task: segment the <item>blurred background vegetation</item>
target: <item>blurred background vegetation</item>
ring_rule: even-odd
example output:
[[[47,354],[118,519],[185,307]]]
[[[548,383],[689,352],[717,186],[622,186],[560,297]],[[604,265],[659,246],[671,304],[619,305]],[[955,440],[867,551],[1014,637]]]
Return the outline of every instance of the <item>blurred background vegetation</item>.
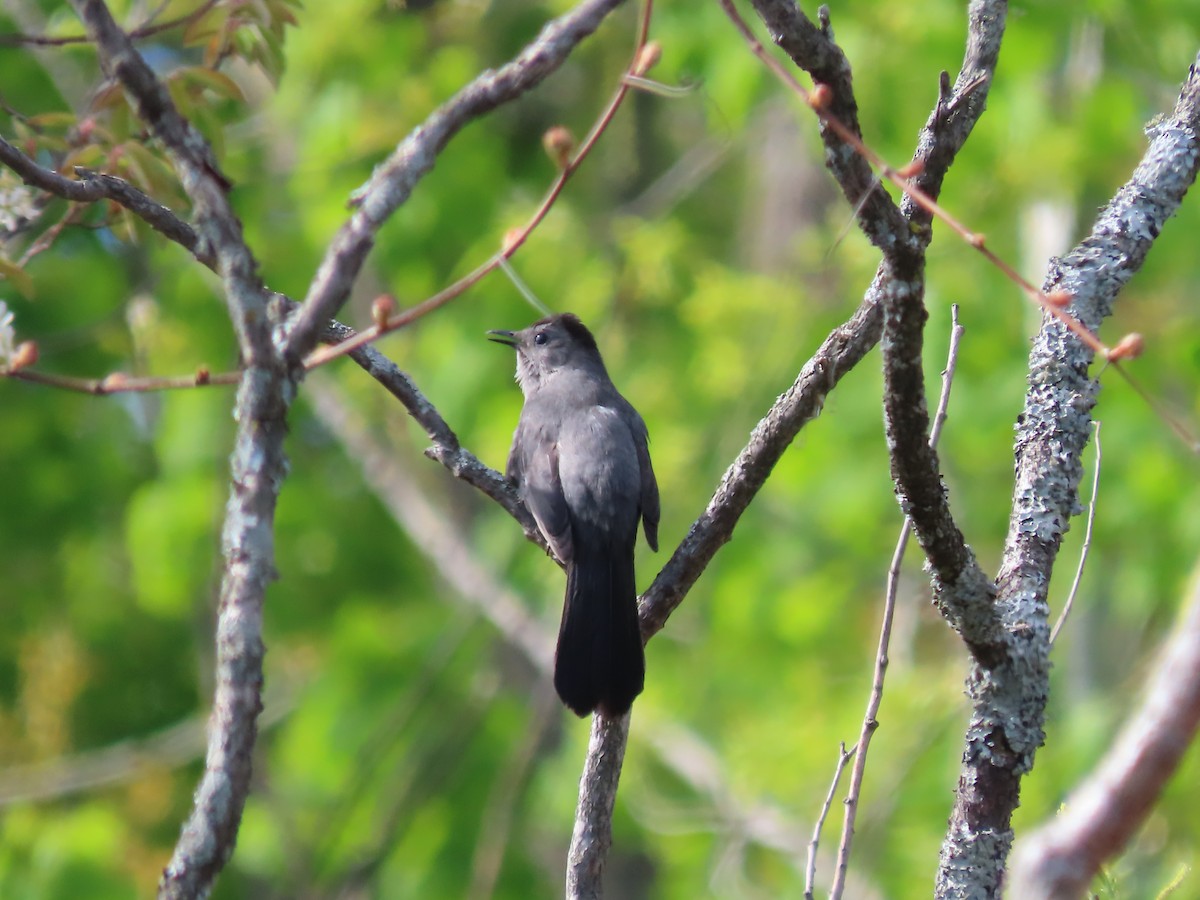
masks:
[[[477,608],[464,603],[391,515],[340,438],[300,393],[276,532],[279,579],[267,593],[267,696],[254,786],[234,857],[215,897],[538,897],[559,895],[588,725],[545,701],[545,681]],[[226,388],[92,398],[9,381],[0,384],[0,897],[122,898],[151,895],[201,771],[233,396]],[[513,265],[546,305],[576,312],[593,327],[616,382],[647,419],[663,499],[662,554],[639,549],[639,587],[645,587],[699,512],[754,424],[827,333],[857,306],[877,262],[823,170],[813,117],[752,58],[715,3],[659,2],[651,30],[665,52],[651,78],[693,89],[677,99],[636,92]],[[882,437],[878,356],[873,354],[831,394],[822,417],[803,431],[724,549],[648,651],[648,688],[636,705],[608,873],[610,897],[798,897],[806,843],[842,742],[855,741],[870,683],[885,571],[899,525]],[[353,191],[405,134],[478,71],[507,61],[570,1],[444,0],[411,3],[245,4],[219,79],[204,72],[204,28],[169,31],[140,46],[217,147],[267,285],[301,297]],[[1093,213],[1127,178],[1145,146],[1142,124],[1170,108],[1200,40],[1197,0],[1030,2],[1013,7],[989,108],[947,181],[943,202],[1032,279],[1088,230]],[[1193,457],[1123,382],[1106,376],[1099,406],[1104,456],[1096,534],[1076,611],[1057,648],[1046,744],[1024,786],[1017,833],[1050,815],[1110,742],[1178,605],[1200,538],[1200,494]],[[628,60],[637,10],[630,3],[538,90],[465,129],[383,232],[343,321],[363,326],[378,292],[413,304],[481,262],[532,212],[555,173],[539,142],[552,124],[587,132]],[[37,340],[44,370],[98,377],[112,371],[165,375],[233,368],[236,351],[214,276],[139,224],[97,208],[28,264],[29,286],[0,283],[20,338]],[[964,650],[932,609],[917,553],[909,553],[886,694],[858,821],[852,896],[914,898],[929,895],[962,750]],[[998,565],[1011,493],[1011,445],[1035,314],[1012,285],[941,228],[930,254],[928,375],[935,394],[954,302],[967,329],[942,454],[955,512],[986,568]],[[507,279],[495,274],[452,304],[378,345],[415,379],[474,453],[501,469],[521,402],[510,353],[483,341],[484,329],[522,327],[537,316]],[[23,146],[124,175],[184,213],[179,187],[113,94],[91,106],[89,139],[78,138],[98,75],[88,46],[0,47],[0,133]],[[832,2],[834,32],[852,63],[865,136],[887,159],[902,164],[936,97],[938,72],[962,61],[965,3]],[[553,631],[563,578],[504,513],[421,456],[428,439],[377,384],[345,360],[324,370],[321,387],[354,413],[487,569]],[[1142,331],[1149,351],[1131,369],[1153,394],[1194,422],[1200,343],[1195,314],[1197,204],[1190,201],[1160,239],[1101,337]],[[1200,836],[1200,773],[1194,753],[1133,850],[1111,869],[1102,890],[1119,897],[1151,896],[1194,863]],[[66,6],[45,0],[5,6],[2,32],[80,33]],[[1075,523],[1050,594],[1060,607],[1077,563],[1083,523]],[[114,3],[129,27],[158,4]],[[1186,873],[1175,896],[1200,897],[1200,874]],[[53,200],[33,233],[67,213]],[[194,9],[191,1],[168,3],[160,21]],[[230,9],[219,5],[204,24],[219,29]],[[28,236],[8,242],[9,260],[28,248]],[[822,846],[836,847],[837,805]]]

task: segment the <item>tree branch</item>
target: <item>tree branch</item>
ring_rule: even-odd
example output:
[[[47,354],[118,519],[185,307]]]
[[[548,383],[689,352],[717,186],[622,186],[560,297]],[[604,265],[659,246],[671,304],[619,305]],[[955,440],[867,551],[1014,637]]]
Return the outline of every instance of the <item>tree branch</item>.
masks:
[[[831,332],[811,359],[804,366],[794,383],[780,396],[752,431],[749,441],[726,471],[708,504],[642,598],[639,609],[643,636],[648,640],[662,628],[720,548],[731,539],[735,526],[801,428],[819,415],[827,395],[879,340],[880,320],[878,305],[869,296],[846,323]]]
[[[935,604],[976,654],[1002,639],[992,605],[993,588],[952,517],[935,447],[928,442],[929,426],[922,355],[924,326],[928,316],[924,306],[924,250],[931,238],[929,211],[906,195],[901,209],[922,237],[920,255],[889,253],[880,268],[884,289],[884,409],[891,467],[899,501],[930,564]],[[1004,31],[1006,4],[995,0],[974,0],[968,10],[968,29],[964,61],[951,92],[942,73],[943,90],[920,135],[914,161],[922,163],[918,186],[936,199],[947,171],[984,110]]]
[[[725,474],[712,499],[641,600],[639,611],[644,639],[648,639],[660,630],[722,545],[728,541],[741,516],[801,427],[818,415],[828,392],[879,340],[882,322],[880,300],[889,283],[890,268],[885,260],[859,309],[845,324],[831,333],[794,382],[753,430],[749,442]],[[917,152],[938,155],[942,162],[925,186],[935,197],[945,172],[985,107],[986,81],[976,102],[959,104],[953,112],[954,127],[940,127]],[[589,768],[620,766],[624,748],[625,732],[595,716],[589,754]],[[971,17],[973,28],[977,18],[990,28],[986,36],[969,39],[964,69],[979,72],[994,64],[1004,21],[980,15]],[[618,773],[608,772],[608,779],[581,782],[580,813],[604,808],[605,800],[590,793],[615,783]],[[770,19],[777,42],[792,40],[789,28],[804,29],[806,20],[797,14]],[[862,225],[869,235],[893,228],[889,216]],[[767,0],[753,0],[760,14],[775,16],[781,5]],[[911,232],[906,223],[902,231],[893,233],[893,246],[902,243]],[[972,12],[997,6],[988,0],[974,0]],[[922,254],[929,237],[927,228],[915,251]],[[978,73],[970,79],[960,78],[974,92]],[[842,188],[851,197],[854,182],[849,180]],[[796,46],[804,46],[804,34],[796,35]]]
[[[196,211],[198,232],[204,251],[214,256],[245,368],[239,385],[235,411],[238,428],[231,460],[231,488],[221,540],[225,559],[216,636],[216,685],[204,777],[196,791],[194,806],[159,885],[160,897],[189,898],[206,895],[233,851],[250,780],[263,677],[262,608],[266,585],[274,578],[273,525],[277,496],[286,474],[286,414],[296,386],[272,342],[266,295],[257,277],[256,264],[242,238],[241,225],[227,201],[228,185],[206,140],[175,108],[167,91],[114,21],[102,0],[72,0],[97,50],[104,71],[121,83],[139,117],[164,144]]]
[[[631,713],[615,719],[600,714],[594,715],[585,766],[580,781],[579,800],[568,858],[566,877],[566,897],[570,900],[603,900],[602,876],[607,854],[612,842],[611,828],[613,811],[628,737]]]
[[[1071,517],[1079,511],[1077,495],[1097,385],[1087,377],[1094,351],[1059,320],[1045,315],[1029,359],[1029,385],[1016,439],[1016,475],[1009,531],[997,585],[996,608],[1006,631],[994,659],[975,657],[967,685],[972,707],[955,804],[942,850],[936,891],[938,897],[998,897],[1006,859],[1012,842],[1011,817],[1019,798],[1020,778],[1031,768],[1035,752],[1045,737],[1042,729],[1049,686],[1049,629],[1046,593],[1056,555]],[[1200,163],[1200,56],[1191,66],[1174,113],[1151,129],[1151,144],[1128,182],[1099,215],[1090,235],[1062,260],[1052,261],[1045,286],[1074,296],[1073,312],[1093,332],[1111,311],[1115,297],[1142,264],[1153,243],[1195,179]]]
[[[560,66],[577,44],[590,35],[623,0],[585,0],[569,12],[547,24],[537,38],[514,59],[498,70],[485,72],[440,107],[413,131],[354,195],[355,212],[333,239],[312,281],[302,307],[288,322],[285,350],[287,358],[295,364],[314,347],[325,322],[334,316],[347,297],[381,226],[410,195],[418,181],[431,170],[438,155],[452,137],[468,123],[533,88]]]
[[[886,674],[889,664],[889,649],[901,567],[912,529],[911,519],[906,518],[902,526],[888,571],[882,617],[872,685],[858,740],[854,748],[854,760],[844,805],[844,818],[830,900],[840,900],[844,891],[867,757],[872,737],[879,724],[877,717],[882,701]],[[942,373],[942,388],[929,441],[930,447],[935,450],[947,415],[954,375],[957,367],[958,349],[964,329],[958,322],[958,306],[954,305],[951,310],[952,322],[947,361]]]
[[[751,0],[754,8],[767,27],[773,41],[790,56],[795,65],[808,73],[816,83],[830,88],[830,101],[826,111],[829,117],[838,120],[858,138],[862,136],[849,61],[834,40],[826,6],[820,9],[821,25],[815,25],[801,10],[795,0]],[[882,188],[868,161],[836,133],[822,116],[819,128],[825,147],[825,162],[856,214],[860,228],[872,243],[881,250],[910,242],[910,233],[897,206]]]
[[[120,178],[79,167],[75,170],[79,179],[72,179],[39,165],[17,147],[0,137],[0,161],[22,178],[25,183],[70,201],[82,203],[91,203],[103,200],[112,200],[136,215],[164,236],[188,250],[205,266],[215,270],[216,262],[208,247],[200,247],[200,240],[195,230],[169,209]]]

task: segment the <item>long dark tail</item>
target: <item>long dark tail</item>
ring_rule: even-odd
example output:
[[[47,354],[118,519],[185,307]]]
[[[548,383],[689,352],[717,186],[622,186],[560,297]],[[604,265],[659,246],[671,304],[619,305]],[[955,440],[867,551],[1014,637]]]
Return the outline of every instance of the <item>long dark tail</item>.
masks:
[[[609,716],[619,716],[627,712],[644,685],[645,661],[637,614],[633,548],[586,547],[576,543],[576,560],[568,566],[566,594],[556,653],[554,683],[561,700],[578,715],[583,716],[597,709]]]

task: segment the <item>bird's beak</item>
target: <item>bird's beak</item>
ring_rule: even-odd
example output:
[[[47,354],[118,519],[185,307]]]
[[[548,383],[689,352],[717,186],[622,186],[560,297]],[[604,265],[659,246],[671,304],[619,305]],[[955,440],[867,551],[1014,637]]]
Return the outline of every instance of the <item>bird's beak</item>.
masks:
[[[517,345],[516,337],[512,331],[498,330],[488,330],[488,340],[515,348]]]

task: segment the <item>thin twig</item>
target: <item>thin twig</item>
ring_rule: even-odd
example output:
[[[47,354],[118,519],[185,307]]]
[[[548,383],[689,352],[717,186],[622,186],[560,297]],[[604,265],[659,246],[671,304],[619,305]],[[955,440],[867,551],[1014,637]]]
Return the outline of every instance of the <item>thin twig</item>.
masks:
[[[1093,481],[1083,542],[1079,561],[1072,585],[1061,613],[1053,628],[1049,640],[1052,648],[1071,611],[1081,583],[1091,545],[1096,510],[1102,458],[1101,431],[1101,421],[1093,421],[1095,450]]]
[[[845,743],[841,742],[837,762],[830,786],[813,829],[812,837],[809,843],[805,873],[805,881],[804,900],[813,900],[818,848],[823,827],[833,802],[841,776],[847,763],[858,752],[856,747],[847,751]]]
[[[830,900],[839,900],[844,890],[859,801],[870,741],[878,725],[877,715],[882,701],[886,673],[889,663],[888,654],[902,562],[912,528],[911,518],[905,518],[888,571],[883,614],[871,691],[858,742],[845,803],[845,813]],[[942,373],[941,392],[929,439],[930,448],[936,448],[946,417],[963,329],[958,320],[958,304],[951,306],[952,325],[946,366]]]
[[[7,370],[0,367],[0,377],[8,377],[79,393],[95,395],[107,395],[132,392],[154,392],[171,389],[183,389],[214,385],[236,385],[242,377],[241,371],[211,374],[202,369],[192,376],[161,377],[155,376],[138,377],[117,373],[113,373],[101,379],[89,379],[43,372],[27,368]]]
[[[499,267],[529,304],[542,316],[550,316],[551,312],[516,271],[507,258],[499,257]]]

